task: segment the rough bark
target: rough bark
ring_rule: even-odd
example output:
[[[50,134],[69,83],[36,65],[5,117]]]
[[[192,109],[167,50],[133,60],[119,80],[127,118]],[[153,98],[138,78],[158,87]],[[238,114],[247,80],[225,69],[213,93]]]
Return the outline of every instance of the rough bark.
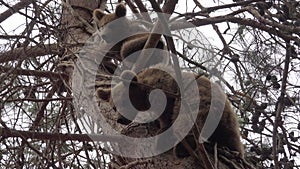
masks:
[[[136,159],[120,157],[118,156],[114,156],[113,160],[110,165],[111,168],[116,169],[122,168],[139,169],[143,168],[144,169],[209,169],[204,165],[206,165],[203,161],[191,156],[183,158],[179,158],[174,155],[173,149],[172,149],[162,154],[149,158]],[[253,169],[254,167],[245,160],[241,160],[235,155],[227,150],[221,149],[217,149],[218,156],[214,156],[214,148],[210,145],[205,145],[206,149],[208,152],[210,160],[215,168],[222,169]],[[122,130],[123,134],[133,137],[148,137],[156,135],[158,129],[157,125],[143,125],[132,123]],[[128,151],[132,151],[134,154],[134,148],[128,148]]]

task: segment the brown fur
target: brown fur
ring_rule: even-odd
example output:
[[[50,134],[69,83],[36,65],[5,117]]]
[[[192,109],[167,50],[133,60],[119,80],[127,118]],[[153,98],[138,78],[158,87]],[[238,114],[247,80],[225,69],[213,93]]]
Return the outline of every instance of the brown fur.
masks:
[[[121,82],[111,90],[107,90],[97,89],[97,97],[104,99],[109,100],[112,105],[115,105],[111,99],[110,95],[114,95],[114,102],[122,104],[126,94],[123,89],[127,85],[129,85],[129,97],[131,102],[135,107],[136,109],[141,111],[149,109],[150,105],[148,100],[148,96],[151,90],[151,87],[161,89],[170,94],[167,97],[167,106],[163,114],[159,117],[160,127],[161,128],[160,132],[167,128],[176,120],[180,106],[180,97],[174,97],[174,95],[178,94],[179,90],[177,85],[173,78],[167,73],[156,68],[161,68],[161,65],[156,65],[137,74],[132,83]],[[228,100],[219,87],[204,76],[199,76],[196,81],[198,86],[200,101],[198,115],[195,125],[191,131],[190,136],[194,136],[196,141],[198,140],[199,134],[204,124],[211,105],[211,100],[217,103],[226,99],[225,107],[223,113],[221,120],[213,134],[208,140],[213,143],[218,143],[218,146],[223,147],[223,146],[235,151],[239,152],[242,158],[244,153],[242,142],[241,144],[240,138],[239,125],[235,114]],[[183,82],[189,76],[196,76],[192,73],[183,72]],[[132,72],[126,71],[121,75],[125,79]],[[121,110],[127,113],[134,117],[135,117],[137,112],[126,112],[126,110]],[[212,100],[211,95],[212,91],[217,97]],[[184,119],[182,125],[181,123],[178,127],[186,125]],[[211,85],[217,90],[211,91]],[[193,103],[193,100],[186,100],[190,103]],[[213,106],[213,110],[219,108]],[[175,72],[170,69],[168,72]],[[177,131],[176,127],[173,131]],[[191,92],[198,92],[196,91],[188,91]],[[118,108],[122,108],[122,106]],[[143,84],[145,85],[138,85]]]
[[[110,50],[107,55],[107,57],[114,58],[121,60],[121,61],[126,58],[130,55],[136,52],[142,50],[148,38],[149,34],[145,28],[138,24],[131,21],[125,17],[126,13],[126,7],[122,3],[116,6],[115,13],[105,14],[102,10],[98,9],[94,10],[93,15],[94,19],[96,22],[99,28],[102,28],[101,33],[102,38],[109,43],[116,43]],[[152,55],[159,58],[152,59],[148,65],[156,64],[162,62],[166,62],[159,54],[156,53]],[[160,49],[164,49],[165,47],[164,43],[160,40],[157,45],[156,48]],[[134,63],[139,53],[137,53],[134,58],[130,60],[130,64]],[[120,18],[123,18],[116,23],[112,22]],[[118,39],[121,37],[127,37],[124,39]],[[109,24],[107,23],[111,23],[110,26],[105,26]],[[129,37],[128,35],[134,35]]]

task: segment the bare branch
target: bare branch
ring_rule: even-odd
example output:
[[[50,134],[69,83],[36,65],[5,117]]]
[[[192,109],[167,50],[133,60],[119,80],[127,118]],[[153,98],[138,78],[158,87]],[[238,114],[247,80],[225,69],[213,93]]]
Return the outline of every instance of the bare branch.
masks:
[[[2,4],[9,8],[9,9],[0,14],[0,23],[7,19],[8,18],[15,13],[19,11],[19,10],[24,8],[31,4],[34,1],[30,0],[22,0],[13,6],[11,7],[6,4],[3,0],[0,0],[1,4]]]
[[[24,60],[28,59],[32,57],[36,57],[48,55],[52,55],[50,54],[56,55],[61,53],[60,48],[55,44],[48,44],[50,45],[32,46],[33,47],[19,48],[13,49],[13,50],[2,53],[0,53],[0,63],[9,62],[9,61]]]
[[[282,120],[282,116],[281,114],[283,110],[284,106],[284,98],[286,94],[287,80],[289,73],[289,69],[291,54],[291,46],[290,41],[287,41],[286,44],[286,55],[284,65],[284,69],[282,81],[281,90],[279,100],[276,111],[275,120],[273,130],[273,158],[275,166],[274,167],[275,169],[279,169],[280,168],[278,158],[278,152],[277,141],[278,133],[277,129]]]
[[[28,131],[24,131],[12,129],[9,129],[0,127],[0,136],[3,137],[20,137],[24,139],[35,139],[42,140],[61,141],[65,141],[69,140],[85,142],[84,141],[92,142],[94,141],[98,141],[107,142],[105,141],[118,142],[123,141],[122,139],[115,136],[102,135],[98,135],[78,134],[72,134],[54,133],[36,132]]]
[[[31,76],[40,77],[38,78],[45,77],[50,79],[54,78],[58,79],[63,78],[68,78],[68,75],[64,73],[58,73],[50,71],[46,71],[32,70],[16,68],[3,66],[0,66],[0,72],[4,72],[11,71],[10,73],[20,75]]]

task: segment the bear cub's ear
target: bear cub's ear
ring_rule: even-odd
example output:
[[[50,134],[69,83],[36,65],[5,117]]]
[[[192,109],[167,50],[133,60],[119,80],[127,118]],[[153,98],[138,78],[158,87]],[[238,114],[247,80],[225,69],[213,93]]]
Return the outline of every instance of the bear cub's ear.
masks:
[[[106,15],[103,11],[99,9],[95,9],[93,12],[93,16],[95,20],[99,21],[103,18],[102,17]]]
[[[108,102],[110,98],[111,93],[111,89],[106,89],[98,88],[96,91],[96,96],[101,99]]]
[[[127,12],[126,8],[124,4],[120,3],[119,6],[118,4],[115,10],[115,13],[117,17],[122,17],[126,16],[126,12]]]

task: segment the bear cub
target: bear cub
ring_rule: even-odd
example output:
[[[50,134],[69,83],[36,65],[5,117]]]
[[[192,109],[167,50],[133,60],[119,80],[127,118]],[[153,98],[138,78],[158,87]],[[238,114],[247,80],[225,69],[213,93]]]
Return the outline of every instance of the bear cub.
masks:
[[[97,97],[109,102],[113,106],[117,105],[119,111],[126,114],[126,117],[130,117],[130,119],[134,119],[138,112],[148,110],[151,106],[149,99],[149,93],[154,89],[160,89],[166,93],[167,101],[165,110],[158,119],[160,126],[160,132],[169,127],[175,121],[178,116],[180,110],[180,103],[182,99],[180,96],[176,98],[176,94],[180,94],[180,90],[176,82],[173,77],[175,73],[170,67],[168,71],[163,71],[166,66],[157,64],[136,74],[130,71],[124,71],[121,75],[121,79],[125,79],[125,81],[120,82],[111,89],[104,89],[98,88],[96,92]],[[197,91],[191,91],[187,94],[198,93],[199,95],[199,106],[195,111],[197,115],[196,121],[186,139],[187,139],[191,146],[196,146],[191,148],[197,149],[197,142],[206,119],[210,110],[213,110],[213,113],[218,111],[221,104],[225,101],[225,105],[221,119],[216,129],[208,139],[209,142],[218,144],[218,147],[226,147],[231,150],[239,152],[240,157],[244,157],[244,150],[240,138],[239,126],[236,115],[231,106],[225,94],[223,93],[218,85],[212,82],[204,76],[198,76],[192,73],[182,72],[183,81],[188,81],[190,76],[195,77],[198,88]],[[134,107],[136,111],[128,110],[128,105],[121,105],[129,98],[131,103]],[[187,125],[188,120],[183,120],[183,123],[172,130],[176,136],[176,130],[179,130]],[[195,100],[192,98],[186,101],[190,104],[194,104]],[[184,113],[189,114],[192,112],[187,109],[183,109]],[[123,118],[125,117],[120,116],[124,122],[129,123],[130,121]],[[180,144],[178,144],[175,150],[180,148]],[[216,97],[212,98],[212,92]],[[166,72],[172,72],[172,75],[171,75]],[[217,107],[210,107],[213,105]],[[129,94],[127,89],[129,89]],[[212,104],[213,102],[217,104]]]
[[[124,4],[121,3],[116,6],[114,13],[107,14],[103,11],[99,9],[94,10],[93,15],[94,20],[99,28],[100,35],[105,42],[112,45],[107,54],[106,53],[106,58],[111,58],[116,59],[122,62],[125,58],[126,60],[123,66],[128,69],[130,69],[137,59],[147,40],[151,32],[140,24],[131,20],[126,17],[127,10]],[[168,58],[163,56],[160,50],[167,50],[164,43],[161,39],[157,45],[155,51],[146,66],[153,65],[159,63],[169,63]],[[126,57],[130,56],[130,58]]]

